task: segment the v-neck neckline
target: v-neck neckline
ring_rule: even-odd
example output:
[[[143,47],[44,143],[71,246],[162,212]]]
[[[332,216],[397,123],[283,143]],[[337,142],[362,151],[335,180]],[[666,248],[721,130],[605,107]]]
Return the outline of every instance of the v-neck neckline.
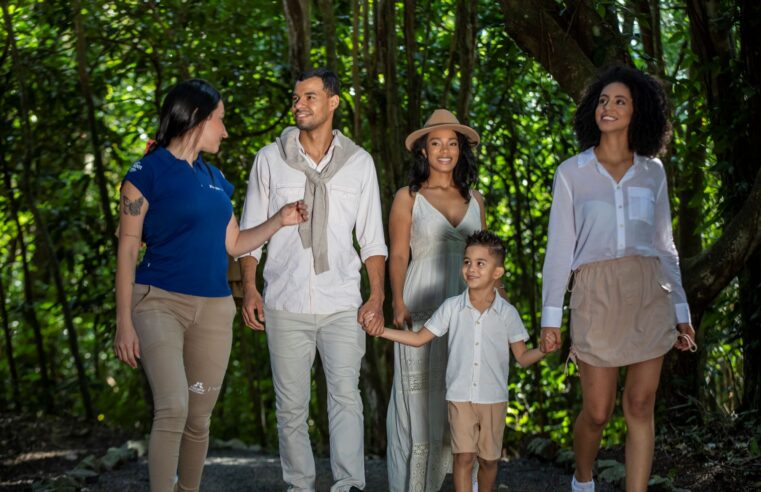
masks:
[[[420,196],[425,201],[427,205],[435,211],[450,227],[454,229],[458,229],[462,224],[466,218],[470,209],[471,203],[474,199],[472,196],[467,206],[464,214],[459,220],[456,225],[452,223],[443,212],[442,212],[431,203],[423,194],[418,191],[416,196]]]

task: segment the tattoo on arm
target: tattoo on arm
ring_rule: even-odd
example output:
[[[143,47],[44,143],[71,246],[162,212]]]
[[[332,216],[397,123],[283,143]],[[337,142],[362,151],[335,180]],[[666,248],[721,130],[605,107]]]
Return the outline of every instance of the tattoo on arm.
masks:
[[[141,196],[135,200],[131,200],[126,196],[122,196],[123,209],[123,213],[126,215],[136,216],[140,215],[142,206],[144,202],[144,198]]]

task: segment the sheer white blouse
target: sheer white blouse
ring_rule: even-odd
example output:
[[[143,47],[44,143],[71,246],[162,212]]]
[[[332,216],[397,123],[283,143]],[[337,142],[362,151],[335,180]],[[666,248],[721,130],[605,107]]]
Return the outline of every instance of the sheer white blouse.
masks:
[[[542,327],[560,327],[562,322],[562,309],[564,296],[571,272],[580,266],[588,263],[634,255],[658,257],[674,303],[677,323],[690,323],[690,312],[681,280],[678,255],[673,241],[670,210],[665,171],[660,160],[635,155],[633,164],[618,183],[614,180],[596,158],[592,147],[564,162],[558,168],[555,175],[546,254],[543,270],[543,290]]]

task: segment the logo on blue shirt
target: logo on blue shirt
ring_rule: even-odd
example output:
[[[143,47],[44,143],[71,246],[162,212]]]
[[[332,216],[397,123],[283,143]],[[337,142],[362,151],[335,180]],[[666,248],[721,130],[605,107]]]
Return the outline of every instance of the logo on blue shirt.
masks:
[[[128,173],[134,172],[142,170],[142,166],[141,161],[138,161],[134,163],[129,170]]]

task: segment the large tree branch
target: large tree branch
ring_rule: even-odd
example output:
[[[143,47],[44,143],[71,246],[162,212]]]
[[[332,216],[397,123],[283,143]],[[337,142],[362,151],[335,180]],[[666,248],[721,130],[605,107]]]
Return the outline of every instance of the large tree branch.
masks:
[[[750,194],[740,211],[724,229],[722,236],[710,247],[697,256],[685,260],[683,268],[684,276],[683,285],[692,306],[705,306],[712,301],[725,286],[739,273],[749,258],[761,244],[761,170],[759,170]]]
[[[616,13],[608,8],[603,18],[587,1],[573,2],[561,10],[554,0],[501,0],[502,8],[505,18],[507,32],[522,49],[539,61],[565,91],[577,100],[581,97],[584,88],[600,67],[615,64],[631,64],[631,60],[618,25]]]

